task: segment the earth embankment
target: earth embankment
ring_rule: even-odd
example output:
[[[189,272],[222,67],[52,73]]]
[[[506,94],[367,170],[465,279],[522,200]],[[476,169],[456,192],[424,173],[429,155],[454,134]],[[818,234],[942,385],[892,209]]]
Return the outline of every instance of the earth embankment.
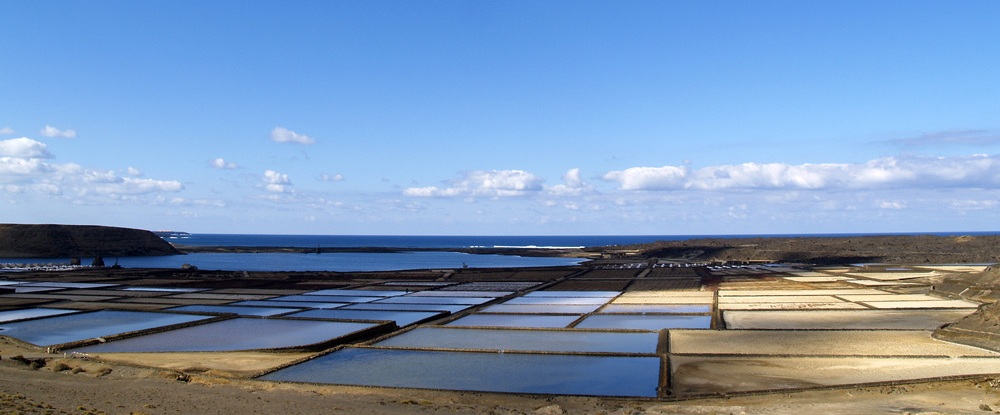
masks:
[[[174,247],[150,231],[137,229],[104,226],[45,224],[0,224],[0,257],[17,258],[46,258],[112,256],[141,256],[174,255],[179,253]]]

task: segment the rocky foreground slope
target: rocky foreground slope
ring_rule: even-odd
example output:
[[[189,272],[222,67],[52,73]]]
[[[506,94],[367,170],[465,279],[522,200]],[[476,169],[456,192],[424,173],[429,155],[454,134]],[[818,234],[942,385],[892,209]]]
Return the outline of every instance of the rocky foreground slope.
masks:
[[[15,258],[50,258],[110,256],[151,256],[180,254],[174,247],[150,231],[137,229],[101,226],[42,224],[0,224],[0,257]]]

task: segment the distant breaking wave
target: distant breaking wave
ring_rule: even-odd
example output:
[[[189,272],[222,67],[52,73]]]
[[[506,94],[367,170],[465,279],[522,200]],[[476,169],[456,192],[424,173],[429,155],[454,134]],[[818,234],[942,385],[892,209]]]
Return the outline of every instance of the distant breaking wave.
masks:
[[[587,246],[549,246],[527,245],[494,245],[493,248],[500,249],[581,249]],[[470,248],[487,248],[484,246],[474,246]]]

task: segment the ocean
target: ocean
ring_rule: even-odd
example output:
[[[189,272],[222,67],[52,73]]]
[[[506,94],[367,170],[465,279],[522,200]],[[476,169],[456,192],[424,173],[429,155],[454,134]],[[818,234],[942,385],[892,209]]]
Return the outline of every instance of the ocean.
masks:
[[[534,267],[577,265],[582,259],[550,257],[525,257],[510,255],[469,254],[443,251],[418,251],[412,252],[384,253],[192,253],[184,255],[149,257],[104,257],[106,265],[116,264],[128,268],[179,268],[186,263],[204,270],[261,271],[334,271],[338,272],[389,271],[417,269],[452,269],[466,266],[475,268]],[[175,245],[202,246],[279,247],[302,248],[302,252],[309,252],[319,248],[369,247],[376,248],[460,248],[483,247],[491,248],[520,247],[554,248],[608,246],[707,238],[733,238],[793,236],[868,236],[876,234],[801,234],[779,235],[629,235],[551,236],[383,236],[345,235],[281,235],[173,233],[173,237],[164,238]],[[0,263],[33,264],[69,264],[69,258],[0,258]],[[999,232],[939,232],[908,234],[959,235],[995,235]],[[81,258],[83,264],[90,264],[93,258]],[[907,235],[899,233],[878,235]]]

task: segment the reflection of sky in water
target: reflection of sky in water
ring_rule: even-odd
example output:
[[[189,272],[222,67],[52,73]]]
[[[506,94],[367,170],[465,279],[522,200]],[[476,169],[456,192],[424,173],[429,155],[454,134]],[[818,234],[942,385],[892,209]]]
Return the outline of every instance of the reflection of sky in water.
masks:
[[[502,304],[527,304],[540,305],[544,304],[555,305],[602,305],[611,300],[609,298],[601,297],[533,297],[523,296],[506,301]]]
[[[268,299],[268,301],[283,301],[306,302],[319,302],[342,303],[367,303],[379,299],[379,297],[351,296],[329,295],[288,295]]]
[[[710,328],[711,322],[711,316],[665,315],[632,315],[616,314],[614,315],[592,315],[581,322],[575,328],[626,329],[657,330],[663,329],[682,328],[694,329],[703,328]]]
[[[401,311],[383,311],[361,310],[352,310],[338,309],[336,310],[311,310],[293,314],[286,317],[305,318],[328,319],[355,320],[377,320],[394,321],[400,327],[406,326],[427,319],[443,315],[443,313],[437,312]]]
[[[645,313],[707,313],[711,312],[711,305],[681,304],[651,304],[647,305],[641,304],[611,304],[601,309],[601,313],[634,313],[638,314]]]
[[[493,298],[459,297],[434,297],[426,296],[422,297],[410,296],[403,296],[399,297],[391,297],[373,302],[373,304],[442,304],[465,305],[478,305],[493,300]]]
[[[380,349],[348,348],[262,376],[264,380],[378,386],[521,393],[591,395],[598,396],[629,396],[656,397],[661,362],[658,357],[626,357],[538,354],[448,352]]]
[[[614,291],[562,291],[552,290],[550,291],[542,290],[525,294],[524,297],[598,297],[610,299],[619,295],[622,292]]]
[[[584,314],[592,312],[601,306],[597,305],[548,305],[520,304],[498,304],[483,309],[482,312],[489,313],[516,313],[539,314]]]
[[[38,317],[49,316],[72,313],[79,312],[78,310],[50,309],[51,308],[31,308],[27,309],[0,311],[0,322],[12,321]]]
[[[65,315],[0,325],[0,334],[13,337],[40,346],[48,346],[136,331],[206,319],[213,317],[180,314],[106,310],[94,312]]]
[[[298,311],[302,310],[298,308],[283,308],[261,307],[238,306],[202,305],[188,305],[169,309],[170,311],[181,312],[218,313],[229,313],[250,316],[270,316]]]
[[[453,313],[467,309],[468,305],[431,304],[395,304],[373,303],[363,303],[359,304],[346,305],[341,309],[364,310],[402,311],[445,311]]]
[[[525,351],[578,352],[635,353],[656,353],[659,334],[655,332],[638,333],[634,332],[617,332],[567,331],[466,329],[421,327],[377,343],[377,346],[416,348],[432,348]]]
[[[218,351],[284,348],[314,344],[340,337],[378,325],[365,323],[250,318],[236,318],[227,320],[121,340],[77,349],[84,352],[131,352],[184,351]]]
[[[511,314],[473,314],[451,322],[447,326],[514,327],[539,328],[562,328],[566,327],[580,317],[576,315],[562,316],[564,315],[533,315]]]
[[[243,301],[231,303],[228,305],[241,306],[266,307],[274,307],[283,308],[287,307],[304,308],[314,308],[329,309],[341,307],[347,305],[347,303],[330,303],[308,302],[282,301],[256,300],[246,300],[248,301]]]

